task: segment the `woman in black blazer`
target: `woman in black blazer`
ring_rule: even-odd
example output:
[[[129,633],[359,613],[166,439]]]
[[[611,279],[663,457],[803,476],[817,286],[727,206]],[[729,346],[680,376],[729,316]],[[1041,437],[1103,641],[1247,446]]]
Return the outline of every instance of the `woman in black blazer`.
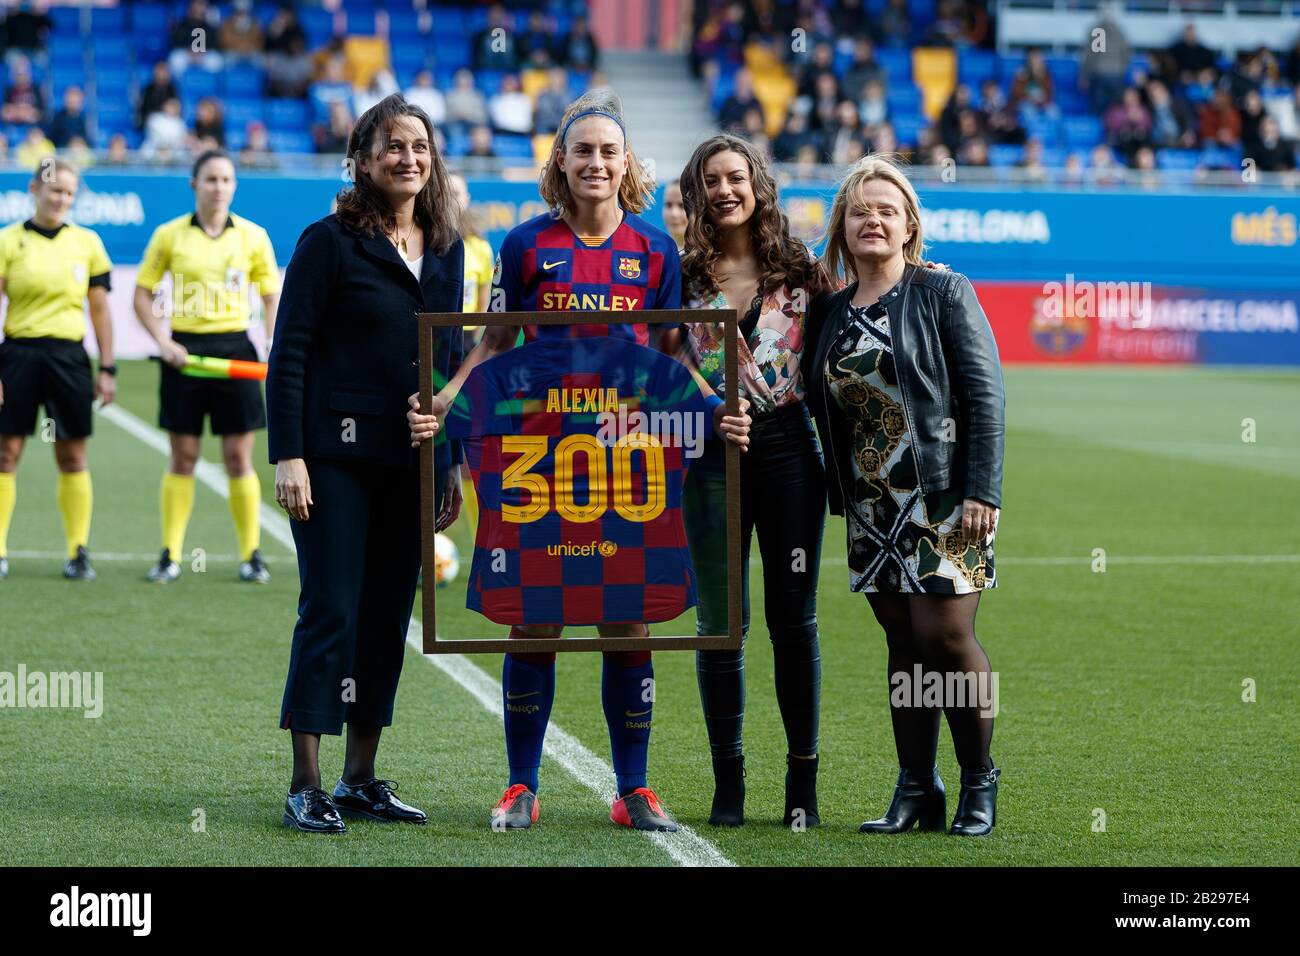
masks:
[[[394,797],[395,784],[375,777],[374,763],[382,728],[390,724],[420,566],[419,466],[404,419],[408,395],[418,390],[418,313],[461,311],[463,246],[455,228],[457,211],[428,115],[395,93],[361,115],[347,145],[353,184],[338,194],[338,211],[306,228],[288,265],[267,380],[270,461],[276,464],[276,500],[290,516],[299,564],[301,591],[280,724],[292,731],[294,766],[283,822],[305,832],[342,833],[346,828],[339,814],[387,821],[426,822],[425,814]],[[459,469],[451,466],[458,448],[445,444],[436,449],[438,527],[454,522],[460,506]],[[349,731],[343,773],[331,796],[322,789],[318,757],[321,733],[339,735],[346,721]],[[460,328],[438,329],[434,350],[440,373],[449,378],[459,363],[463,337]]]
[[[935,761],[941,708],[946,715],[961,769],[961,791],[951,834],[983,836],[994,826],[998,770],[989,754],[998,684],[973,627],[982,592],[995,586],[993,543],[1000,508],[1004,433],[1003,383],[995,339],[969,280],[957,273],[923,267],[920,200],[900,168],[874,154],[858,161],[845,179],[832,206],[825,257],[828,274],[850,280],[848,287],[814,302],[801,369],[827,461],[830,511],[846,517],[850,587],[866,595],[888,641],[891,719],[901,769],[893,800],[884,817],[861,824],[862,833],[889,833],[945,828],[945,792]]]

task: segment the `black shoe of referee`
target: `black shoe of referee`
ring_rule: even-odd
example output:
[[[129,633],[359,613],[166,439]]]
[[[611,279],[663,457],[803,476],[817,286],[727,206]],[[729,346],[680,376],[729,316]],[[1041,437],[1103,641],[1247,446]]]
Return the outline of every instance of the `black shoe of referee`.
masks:
[[[259,584],[267,584],[270,579],[269,571],[262,558],[259,550],[254,550],[247,561],[241,563],[239,571],[239,577],[241,581]]]
[[[70,580],[79,580],[92,581],[96,579],[97,575],[90,563],[88,554],[84,546],[78,546],[75,556],[67,561],[63,569],[63,578]]]
[[[164,547],[161,552],[159,562],[148,571],[147,579],[152,582],[162,584],[174,581],[180,576],[181,570],[179,564],[172,560],[169,549]]]

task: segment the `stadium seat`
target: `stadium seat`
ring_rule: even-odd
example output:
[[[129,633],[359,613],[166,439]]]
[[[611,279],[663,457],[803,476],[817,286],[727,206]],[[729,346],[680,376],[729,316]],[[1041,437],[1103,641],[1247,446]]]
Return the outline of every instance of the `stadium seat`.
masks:
[[[334,16],[332,12],[316,7],[299,7],[298,12],[299,21],[307,37],[309,49],[325,45],[334,37]]]
[[[49,47],[50,61],[55,64],[75,62],[79,64],[84,61],[85,49],[81,36],[55,36],[50,38]]]
[[[1055,90],[1059,92],[1063,88],[1077,90],[1080,67],[1080,62],[1077,55],[1045,55],[1045,60],[1049,73],[1052,77]]]
[[[125,67],[130,60],[131,39],[124,35],[95,36],[91,45],[91,53],[97,68],[102,65]]]
[[[891,84],[886,93],[886,99],[890,115],[901,114],[918,114],[921,109],[922,98],[920,93],[914,86],[910,84]]]
[[[274,98],[267,101],[266,106],[266,119],[269,130],[290,131],[299,131],[306,128],[309,118],[309,106],[303,100]]]
[[[394,43],[402,39],[413,39],[422,41],[421,18],[418,12],[412,9],[390,9],[388,12],[390,41]]]
[[[208,96],[215,96],[219,95],[220,74],[203,69],[191,68],[177,81],[177,85],[181,91],[183,98],[192,99]]]
[[[921,47],[913,51],[913,76],[917,87],[921,90],[924,114],[931,119],[937,119],[956,86],[957,80],[956,53],[950,48]]]
[[[498,156],[504,158],[522,158],[531,159],[533,155],[532,137],[528,136],[503,133],[499,133],[494,136],[494,148]]]
[[[1008,88],[1019,70],[1023,67],[1026,57],[1024,51],[1014,51],[1009,53],[999,54],[997,58],[998,65],[996,77],[1004,88]]]
[[[151,34],[162,36],[166,36],[169,30],[171,14],[166,5],[151,3],[144,3],[131,6],[131,33],[138,38]]]
[[[265,89],[265,71],[260,68],[249,63],[239,63],[227,69],[223,76],[223,91],[226,97],[233,98],[252,98],[261,97]]]
[[[505,72],[497,70],[478,70],[475,75],[476,86],[488,99],[500,92]]]
[[[445,69],[454,70],[472,65],[472,59],[469,40],[463,36],[443,36],[435,33],[433,48],[434,60],[438,67]]]
[[[1199,152],[1195,150],[1169,149],[1162,149],[1157,153],[1156,160],[1158,168],[1165,170],[1190,170],[1195,169],[1199,160]]]
[[[1030,138],[1039,139],[1046,147],[1054,147],[1060,145],[1061,133],[1061,121],[1044,116],[1030,119],[1024,124],[1026,131]],[[1086,145],[1093,145],[1096,141],[1095,139]]]
[[[890,123],[895,133],[895,137],[900,144],[906,146],[915,146],[918,140],[919,133],[929,125],[923,116],[915,114],[902,114],[895,116],[891,116]]]
[[[1012,167],[1021,162],[1024,156],[1024,148],[1018,145],[1006,144],[994,144],[989,146],[988,157],[990,166],[998,168]]]
[[[267,134],[271,150],[276,153],[300,154],[315,152],[314,142],[311,136],[304,131],[293,132],[272,130]]]
[[[227,98],[224,103],[227,126],[243,129],[251,122],[257,122],[266,123],[266,112],[263,101],[259,99],[235,99]]]
[[[107,34],[122,34],[128,32],[126,12],[124,8],[120,7],[97,7],[92,10],[91,19],[91,30],[96,39]]]
[[[1103,137],[1103,125],[1101,119],[1095,116],[1066,116],[1062,121],[1066,148],[1085,148],[1090,147],[1101,141]]]
[[[875,50],[875,57],[879,65],[885,70],[889,83],[902,82],[908,83],[912,82],[912,55],[909,49],[882,48]]]
[[[376,12],[372,9],[356,9],[354,5],[349,4],[344,7],[346,14],[346,33],[351,36],[373,36],[377,34],[376,23]]]
[[[129,102],[130,86],[130,74],[125,66],[104,66],[96,69],[93,74],[98,98],[101,103],[108,99],[120,98]]]
[[[980,84],[989,79],[996,79],[998,75],[998,59],[996,54],[987,50],[971,47],[959,49],[957,55],[958,81],[969,85],[973,91],[977,91]]]
[[[83,8],[76,6],[51,6],[47,12],[52,22],[52,35],[77,35],[80,31]]]
[[[96,101],[96,110],[97,122],[101,133],[108,134],[134,129],[135,113],[129,102],[123,99],[99,97]]]

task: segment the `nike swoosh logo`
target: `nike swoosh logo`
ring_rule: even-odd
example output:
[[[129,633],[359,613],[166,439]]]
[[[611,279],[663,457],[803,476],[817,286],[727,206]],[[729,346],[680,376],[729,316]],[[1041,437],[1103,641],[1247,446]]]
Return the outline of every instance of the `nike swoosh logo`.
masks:
[[[540,267],[544,270],[548,270],[565,264],[564,259],[553,263],[544,261]]]
[[[625,711],[625,715],[628,717],[638,717],[648,715],[652,713],[652,708],[644,711],[635,713],[630,711]]]
[[[514,694],[507,692],[507,698],[510,700],[515,700],[537,695],[540,694],[540,690],[532,692],[520,694]]]

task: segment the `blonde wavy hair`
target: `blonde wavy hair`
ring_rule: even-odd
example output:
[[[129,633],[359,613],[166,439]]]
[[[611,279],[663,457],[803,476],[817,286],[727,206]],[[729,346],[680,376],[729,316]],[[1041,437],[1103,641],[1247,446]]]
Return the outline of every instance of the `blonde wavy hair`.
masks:
[[[904,245],[903,253],[906,263],[920,266],[923,261],[923,234],[919,199],[913,186],[896,159],[890,154],[871,153],[858,160],[851,168],[840,185],[832,205],[822,262],[827,273],[837,282],[851,283],[858,279],[855,263],[848,251],[844,229],[849,208],[863,205],[862,192],[866,184],[874,180],[883,180],[893,184],[903,196],[906,216],[913,233]]]
[[[551,210],[552,217],[559,219],[566,211],[571,214],[577,210],[564,171],[560,169],[558,160],[566,148],[565,138],[570,121],[580,113],[595,110],[615,118],[624,131],[624,151],[627,157],[627,169],[622,178],[618,193],[619,204],[627,212],[640,213],[652,204],[656,181],[635,156],[628,141],[621,100],[613,91],[607,88],[596,88],[585,93],[568,106],[564,114],[551,155],[542,168],[539,180],[539,193]]]

